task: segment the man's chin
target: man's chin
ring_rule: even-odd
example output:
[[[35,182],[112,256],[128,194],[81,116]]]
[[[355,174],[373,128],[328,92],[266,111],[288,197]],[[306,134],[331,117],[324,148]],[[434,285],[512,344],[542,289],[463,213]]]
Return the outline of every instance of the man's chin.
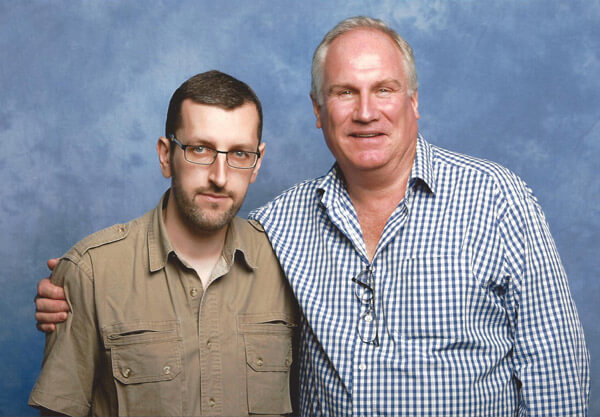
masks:
[[[203,210],[201,215],[195,215],[193,219],[189,219],[192,227],[198,231],[205,232],[215,232],[227,227],[239,210],[239,208],[232,208],[224,212],[207,212],[210,210]]]
[[[222,220],[223,219],[210,220],[206,220],[199,222],[195,222],[194,226],[198,231],[207,232],[216,232],[226,228],[233,218]]]

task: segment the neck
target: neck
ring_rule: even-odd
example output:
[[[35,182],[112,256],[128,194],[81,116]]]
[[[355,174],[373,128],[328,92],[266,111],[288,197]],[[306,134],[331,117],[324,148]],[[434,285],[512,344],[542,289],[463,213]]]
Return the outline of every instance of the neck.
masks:
[[[168,237],[178,256],[187,262],[197,273],[206,287],[212,271],[214,267],[221,255],[224,247],[227,230],[227,226],[214,231],[201,231],[190,228],[183,219],[178,209],[172,192],[170,191],[166,208],[163,212],[163,219]]]
[[[342,165],[340,168],[344,175],[348,192],[354,205],[372,205],[377,208],[380,203],[388,201],[386,205],[392,205],[395,207],[404,197],[409,177],[414,163],[416,152],[416,140],[404,153],[395,160],[381,167],[369,170],[367,169],[359,171],[351,169],[345,169]]]
[[[404,198],[409,177],[414,161],[416,150],[416,146],[407,151],[395,164],[390,164],[376,169],[357,172],[340,167],[344,175],[348,192],[356,212],[363,236],[368,258],[372,260],[374,256],[383,230],[392,213]]]

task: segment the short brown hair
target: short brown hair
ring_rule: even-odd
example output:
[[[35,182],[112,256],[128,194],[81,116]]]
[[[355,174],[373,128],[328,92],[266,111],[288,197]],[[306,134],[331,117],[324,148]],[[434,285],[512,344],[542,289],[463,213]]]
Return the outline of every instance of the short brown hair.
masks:
[[[240,107],[246,103],[253,103],[257,110],[259,118],[257,135],[259,142],[261,141],[263,120],[262,107],[260,101],[252,89],[245,83],[229,75],[216,70],[213,70],[195,75],[183,83],[173,94],[170,101],[168,109],[165,127],[165,136],[175,135],[175,131],[179,128],[181,121],[181,105],[184,100],[189,99],[196,103],[217,106],[229,110]]]

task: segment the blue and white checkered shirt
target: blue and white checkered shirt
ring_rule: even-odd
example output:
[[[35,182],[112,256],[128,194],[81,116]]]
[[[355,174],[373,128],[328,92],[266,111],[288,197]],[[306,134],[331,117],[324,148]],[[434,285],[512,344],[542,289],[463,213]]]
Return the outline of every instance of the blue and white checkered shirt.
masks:
[[[303,313],[300,354],[300,411],[303,416],[569,416],[586,416],[589,397],[589,359],[580,322],[568,288],[566,276],[541,209],[529,188],[514,174],[495,163],[461,155],[431,145],[419,136],[416,157],[405,196],[386,224],[372,262],[368,259],[357,216],[336,165],[324,176],[298,184],[250,215],[263,224],[297,297]],[[364,318],[370,304],[359,299],[355,277],[370,267],[372,279],[374,317]],[[368,343],[376,335],[380,344]]]

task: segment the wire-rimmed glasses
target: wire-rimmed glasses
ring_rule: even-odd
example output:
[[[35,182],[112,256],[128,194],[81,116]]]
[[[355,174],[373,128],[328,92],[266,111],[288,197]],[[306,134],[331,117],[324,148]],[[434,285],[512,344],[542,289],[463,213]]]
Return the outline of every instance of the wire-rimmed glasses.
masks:
[[[225,154],[227,163],[230,167],[240,169],[251,169],[255,167],[259,157],[260,157],[260,153],[256,152],[241,150],[222,151],[203,145],[185,145],[178,140],[173,134],[169,135],[169,139],[183,150],[185,160],[191,163],[201,165],[212,165],[215,161],[219,153]]]
[[[357,325],[357,332],[362,342],[379,346],[377,323],[377,318],[375,310],[375,306],[373,284],[373,270],[369,267],[361,272],[351,280],[356,284],[355,289],[355,295],[361,303],[361,311]]]

